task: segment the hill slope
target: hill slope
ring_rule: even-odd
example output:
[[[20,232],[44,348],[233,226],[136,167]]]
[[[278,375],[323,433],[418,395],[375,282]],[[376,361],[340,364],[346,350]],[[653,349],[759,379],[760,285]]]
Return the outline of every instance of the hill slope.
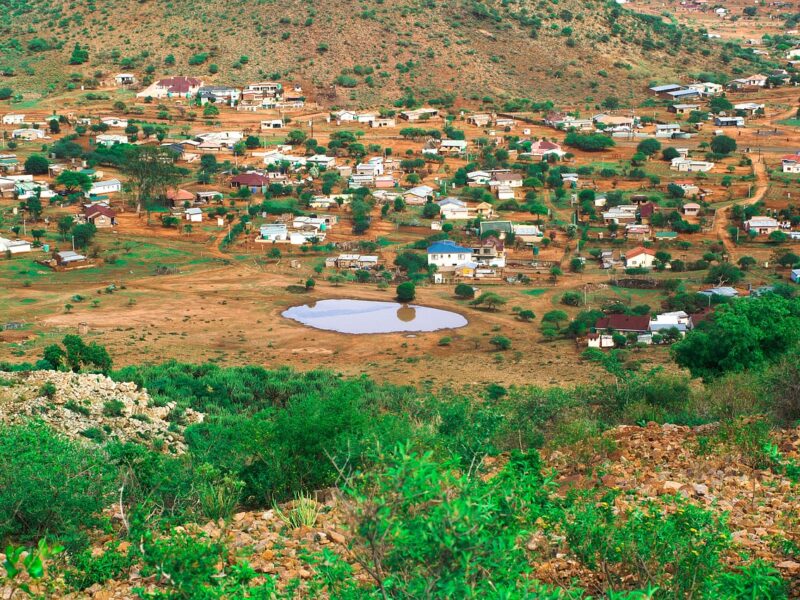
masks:
[[[530,98],[538,101],[569,98],[576,103],[598,101],[611,94],[624,100],[653,80],[685,77],[688,73],[722,69],[723,46],[715,46],[700,33],[664,22],[658,17],[639,15],[608,2],[579,0],[502,2],[470,0],[386,0],[354,2],[286,0],[210,0],[201,4],[182,0],[164,3],[147,0],[92,0],[87,3],[71,3],[55,0],[0,0],[1,16],[0,69],[7,75],[6,82],[19,93],[60,89],[70,77],[75,85],[123,70],[161,74],[204,75],[207,80],[222,83],[241,83],[267,77],[302,83],[311,96],[324,104],[364,106],[394,101],[410,93],[418,100],[452,100],[451,93],[473,101]],[[68,64],[76,42],[88,47],[89,61],[78,66]],[[735,68],[738,60],[727,58],[726,68]]]

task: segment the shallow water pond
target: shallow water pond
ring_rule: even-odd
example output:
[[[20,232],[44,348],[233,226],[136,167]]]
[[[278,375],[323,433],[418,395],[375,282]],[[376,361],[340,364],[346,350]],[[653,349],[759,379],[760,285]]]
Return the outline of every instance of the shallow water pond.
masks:
[[[351,334],[364,334],[406,332],[426,332],[463,327],[468,323],[466,317],[454,312],[417,305],[392,302],[345,299],[327,299],[289,308],[281,315],[314,328]]]

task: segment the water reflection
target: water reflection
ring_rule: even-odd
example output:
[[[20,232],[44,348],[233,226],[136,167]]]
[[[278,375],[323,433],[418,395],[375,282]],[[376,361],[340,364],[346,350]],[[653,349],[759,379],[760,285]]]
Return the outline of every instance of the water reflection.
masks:
[[[283,316],[315,328],[345,333],[358,334],[402,332],[423,332],[462,327],[467,324],[467,319],[458,313],[417,305],[405,305],[394,302],[370,301],[346,299],[328,299],[290,308],[283,312]]]

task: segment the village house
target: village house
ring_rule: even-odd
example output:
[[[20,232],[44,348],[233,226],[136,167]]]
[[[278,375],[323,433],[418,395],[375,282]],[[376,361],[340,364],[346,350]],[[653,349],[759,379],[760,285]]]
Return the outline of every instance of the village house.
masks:
[[[58,266],[67,267],[79,266],[86,263],[88,259],[85,255],[82,255],[71,250],[63,251],[55,253],[54,258]]]
[[[680,124],[676,123],[671,123],[669,124],[656,124],[655,129],[655,137],[660,138],[672,138],[677,134],[681,134],[681,129]]]
[[[630,250],[625,253],[625,268],[652,268],[656,262],[655,255],[655,251],[651,249],[639,246]]]
[[[541,231],[538,226],[527,224],[512,224],[512,230],[515,235],[517,240],[527,245],[531,245],[540,242],[543,236]]]
[[[649,333],[650,317],[647,315],[637,315],[612,314],[599,318],[595,323],[595,328],[598,332],[608,330],[623,333],[631,333],[644,334]]]
[[[20,164],[18,159],[15,154],[0,154],[0,171],[7,174],[20,170]]]
[[[118,128],[126,128],[128,125],[128,121],[127,119],[111,116],[107,117],[100,117],[100,123],[109,127]]]
[[[588,347],[593,348],[600,349],[613,348],[614,346],[613,336],[609,334],[595,333],[588,333],[586,337]]]
[[[467,179],[469,187],[483,186],[488,185],[492,178],[492,174],[486,171],[475,171],[467,173]]]
[[[197,207],[190,207],[184,209],[184,220],[194,223],[199,223],[203,221],[203,213],[201,208]]]
[[[369,123],[372,128],[392,128],[396,127],[396,122],[395,118],[391,117],[377,117]]]
[[[255,194],[261,192],[262,188],[268,186],[270,182],[269,178],[257,172],[240,173],[231,178],[230,183],[230,187],[235,188],[247,187]]]
[[[97,181],[92,184],[92,188],[87,192],[86,196],[98,196],[122,191],[122,184],[120,180],[116,179],[109,179],[111,180]]]
[[[463,140],[442,140],[439,149],[450,154],[458,154],[460,155],[465,153],[468,146],[467,141]]]
[[[460,246],[450,240],[437,241],[427,248],[427,259],[428,265],[434,265],[437,267],[454,267],[470,261],[472,256],[472,249]]]
[[[358,113],[348,110],[340,110],[332,113],[333,118],[338,122],[352,122],[356,121],[358,117]]]
[[[780,223],[775,219],[770,217],[760,216],[755,216],[743,222],[744,230],[749,232],[752,231],[760,235],[768,235],[774,231],[780,229]]]
[[[203,204],[203,205],[211,203],[212,201],[221,202],[223,198],[223,194],[217,191],[195,191],[194,203],[197,204]]]
[[[672,91],[666,92],[666,96],[670,99],[675,101],[680,100],[686,100],[690,98],[700,97],[700,92],[692,88],[687,87]]]
[[[686,114],[699,110],[699,105],[695,104],[671,104],[668,110],[671,112],[681,115]]]
[[[130,142],[127,137],[123,135],[109,134],[98,134],[95,138],[95,144],[99,146],[109,147],[113,146],[117,144],[126,144]]]
[[[199,79],[191,77],[176,76],[159,80],[152,84],[142,91],[137,93],[137,97],[142,98],[150,97],[155,99],[174,98],[184,98],[188,99],[194,97],[203,85],[203,81]]]
[[[448,197],[436,202],[440,209],[441,218],[447,220],[465,220],[469,218],[469,211],[467,205],[464,201],[452,197]]]
[[[284,241],[288,241],[288,229],[286,223],[274,223],[272,224],[265,224],[260,227],[260,239],[272,242]]]
[[[199,87],[197,96],[202,106],[210,102],[223,105],[234,106],[241,99],[241,93],[239,89],[227,86],[220,86],[211,85]]]
[[[196,197],[193,193],[183,189],[177,189],[171,188],[166,190],[165,195],[166,198],[173,207],[182,207],[194,203]]]
[[[651,232],[651,228],[649,224],[629,223],[625,225],[625,238],[629,240],[646,241],[650,238]]]
[[[14,187],[14,192],[18,200],[26,200],[38,195],[40,199],[45,200],[53,198],[57,195],[49,186],[46,182],[36,181],[16,181]]]
[[[480,244],[472,247],[472,261],[477,263],[482,266],[488,266],[498,268],[504,268],[506,265],[506,259],[504,246],[504,242],[494,236],[489,236],[481,241]]]
[[[522,187],[523,181],[522,175],[518,173],[506,172],[496,172],[488,182],[490,187],[500,187],[517,188]]]
[[[715,126],[722,127],[745,127],[745,121],[744,117],[734,116],[716,116],[714,120]]]
[[[0,238],[0,254],[9,254],[13,255],[32,251],[32,246],[29,241],[17,239],[13,240],[1,237]]]
[[[705,161],[695,160],[682,157],[677,157],[671,160],[670,169],[682,172],[707,172],[713,169],[716,163]]]
[[[546,159],[550,155],[555,155],[559,158],[561,158],[567,153],[562,150],[560,144],[542,139],[531,143],[531,148],[529,152],[522,153],[521,156],[529,156],[536,158]]]
[[[734,105],[734,110],[744,112],[752,116],[759,114],[763,114],[765,107],[765,105],[761,103],[749,102],[744,103],[739,103]]]
[[[135,75],[128,73],[119,73],[114,76],[116,85],[123,87],[136,84],[136,79]]]
[[[635,223],[638,207],[637,205],[633,204],[631,205],[620,205],[610,208],[609,210],[602,213],[603,220],[607,224],[613,223],[618,225],[623,224]]]
[[[92,223],[96,228],[106,228],[116,226],[116,212],[106,204],[103,203],[85,204],[80,217],[88,223]]]
[[[34,141],[42,139],[46,137],[45,131],[41,129],[27,128],[17,129],[13,130],[12,134],[12,138],[17,139],[28,141]]]
[[[692,321],[691,316],[684,311],[675,311],[656,315],[650,319],[649,326],[650,333],[658,333],[672,329],[676,329],[684,336],[692,327]]]
[[[466,122],[477,127],[485,127],[489,125],[491,121],[491,115],[486,113],[481,113],[477,114],[470,115],[466,118]]]
[[[709,82],[699,82],[690,84],[686,87],[696,90],[700,95],[705,97],[718,95],[722,93],[725,88],[720,84]]]
[[[494,120],[494,126],[501,129],[512,128],[516,125],[515,119],[508,117],[496,117]]]
[[[437,109],[429,108],[420,108],[418,109],[402,111],[399,115],[400,118],[407,121],[412,122],[439,117],[439,112]]]
[[[356,119],[358,123],[366,124],[370,124],[378,117],[377,113],[371,112],[365,112],[363,113],[358,113]]]
[[[403,198],[406,204],[411,205],[422,205],[433,199],[434,190],[430,186],[424,185],[420,185],[403,192]]]
[[[494,209],[493,205],[487,202],[481,202],[474,208],[474,212],[477,217],[482,218],[490,218],[494,217]]]
[[[260,123],[260,131],[266,131],[284,128],[284,123],[282,119],[270,119],[268,120],[262,120]]]
[[[650,87],[649,89],[654,95],[659,96],[663,96],[670,92],[679,90],[684,88],[680,85],[671,83]]]
[[[21,125],[25,123],[25,114],[7,114],[3,116],[2,121],[2,125]]]
[[[765,87],[767,83],[768,77],[762,74],[755,74],[750,76],[732,80],[728,85],[733,88],[750,87]]]
[[[796,174],[800,173],[800,153],[792,155],[786,155],[782,157],[782,172]]]
[[[683,214],[686,216],[690,216],[695,217],[699,215],[702,208],[700,204],[694,203],[685,203],[682,208]]]

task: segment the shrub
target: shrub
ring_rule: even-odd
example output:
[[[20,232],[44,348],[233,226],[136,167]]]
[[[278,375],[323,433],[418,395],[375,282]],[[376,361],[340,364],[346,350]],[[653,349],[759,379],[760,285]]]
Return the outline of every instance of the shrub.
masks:
[[[404,282],[397,286],[396,292],[397,298],[400,302],[410,302],[414,300],[416,291],[415,286],[412,282]]]
[[[51,431],[44,425],[32,423],[24,425],[0,427],[0,538],[29,542],[46,536],[60,540],[72,548],[82,546],[86,540],[86,530],[102,524],[101,513],[109,501],[113,477],[102,455]]]
[[[497,335],[491,338],[490,342],[497,350],[504,351],[510,349],[512,344],[510,339],[506,337]]]
[[[112,399],[104,403],[102,411],[103,415],[107,417],[119,417],[123,416],[124,412],[125,404],[121,401]]]
[[[470,299],[474,298],[475,294],[474,286],[464,283],[458,283],[455,288],[455,294],[458,298],[463,299]]]

